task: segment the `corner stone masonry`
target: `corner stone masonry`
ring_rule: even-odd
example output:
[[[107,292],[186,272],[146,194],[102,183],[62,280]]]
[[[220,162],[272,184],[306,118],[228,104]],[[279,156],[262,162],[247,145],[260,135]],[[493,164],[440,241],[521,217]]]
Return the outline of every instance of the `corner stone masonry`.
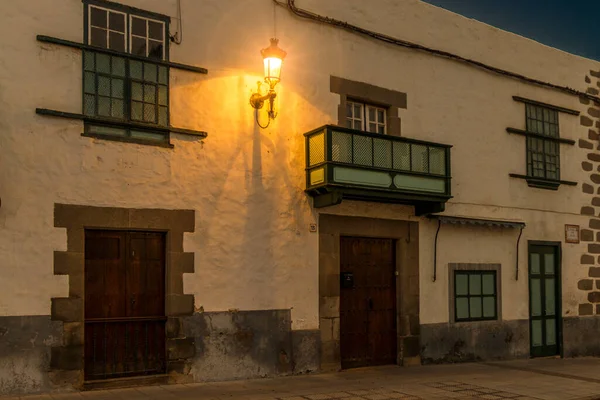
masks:
[[[600,253],[600,219],[598,219],[600,203],[600,197],[594,196],[600,194],[600,153],[599,131],[600,123],[600,103],[581,95],[580,100],[581,105],[587,106],[587,110],[580,116],[580,125],[588,128],[588,138],[577,140],[580,148],[590,150],[580,165],[588,181],[582,184],[583,193],[587,195],[587,204],[581,207],[581,215],[590,216],[588,226],[581,230],[581,240],[586,247],[586,253],[581,258],[582,267],[587,269],[587,277],[578,281],[578,289],[587,293],[587,302],[580,304],[578,312],[580,316],[600,315],[600,291],[597,291],[600,286],[600,258],[594,257]],[[588,85],[587,94],[598,95],[597,88],[600,84],[600,71],[590,71],[590,76],[585,76],[585,81]]]

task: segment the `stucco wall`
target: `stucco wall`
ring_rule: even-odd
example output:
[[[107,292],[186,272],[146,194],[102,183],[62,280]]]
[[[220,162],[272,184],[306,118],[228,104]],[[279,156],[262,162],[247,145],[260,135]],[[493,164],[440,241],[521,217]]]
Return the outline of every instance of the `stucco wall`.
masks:
[[[318,221],[304,190],[304,132],[337,119],[339,96],[329,92],[329,77],[334,75],[408,93],[408,108],[400,111],[403,136],[452,144],[453,197],[446,214],[515,219],[528,223],[521,240],[521,279],[514,281],[516,231],[442,227],[439,243],[438,282],[431,282],[435,223],[422,220],[420,231],[421,255],[421,323],[448,321],[447,262],[502,263],[503,317],[507,319],[527,318],[527,282],[525,278],[527,239],[563,241],[565,223],[584,224],[579,208],[585,203],[580,186],[561,186],[557,192],[528,188],[524,181],[508,177],[509,173],[525,173],[525,138],[507,134],[505,127],[524,128],[524,106],[511,99],[516,95],[576,109],[583,108],[576,97],[499,76],[454,61],[380,43],[329,27],[298,19],[282,8],[277,9],[277,34],[287,54],[277,100],[279,116],[266,131],[257,128],[248,99],[263,71],[259,50],[267,45],[273,29],[271,0],[182,1],[185,34],[181,46],[171,45],[171,60],[208,68],[208,75],[171,71],[171,122],[174,126],[205,130],[210,134],[204,142],[173,134],[174,150],[82,138],[82,122],[36,116],[36,106],[72,112],[81,111],[81,52],[35,41],[38,33],[81,42],[83,35],[82,6],[79,0],[1,1],[0,45],[4,56],[0,65],[0,197],[0,251],[4,279],[0,279],[0,315],[49,315],[50,298],[67,295],[67,281],[52,274],[52,251],[66,249],[65,231],[53,228],[53,205],[59,203],[139,208],[196,209],[196,232],[185,236],[184,251],[195,252],[196,273],[185,275],[184,292],[195,294],[196,308],[208,311],[271,309],[292,309],[292,329],[318,328],[318,235],[309,231],[309,224]],[[415,0],[383,1],[375,8],[360,0],[298,0],[298,6],[404,39],[453,52],[536,78],[584,90],[583,77],[598,63],[558,51]],[[563,313],[575,313],[580,299],[576,289],[582,245],[563,245]],[[381,218],[413,219],[411,207],[346,202],[321,212]],[[579,181],[585,152],[577,147],[561,145],[561,179]],[[175,16],[177,7],[174,0],[122,0],[126,4]],[[578,117],[560,114],[561,137],[575,139],[587,137],[587,128],[578,126]]]

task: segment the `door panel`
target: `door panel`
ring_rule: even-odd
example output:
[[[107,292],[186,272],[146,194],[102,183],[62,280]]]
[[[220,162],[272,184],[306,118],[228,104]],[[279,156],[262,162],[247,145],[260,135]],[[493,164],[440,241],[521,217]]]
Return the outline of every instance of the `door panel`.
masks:
[[[530,333],[531,355],[535,357],[556,355],[560,353],[560,329],[562,322],[560,315],[560,306],[559,302],[561,298],[559,289],[560,269],[558,253],[558,247],[550,245],[530,245],[529,250],[530,323]]]
[[[159,233],[94,231],[86,231],[85,254],[85,379],[100,379],[161,373],[165,370],[165,320],[164,312],[165,296],[165,243],[164,234]]]
[[[389,239],[353,238],[341,237],[341,272],[354,274],[354,288],[341,288],[340,309],[340,331],[342,368],[348,368],[369,365],[396,363],[396,298],[394,241]]]

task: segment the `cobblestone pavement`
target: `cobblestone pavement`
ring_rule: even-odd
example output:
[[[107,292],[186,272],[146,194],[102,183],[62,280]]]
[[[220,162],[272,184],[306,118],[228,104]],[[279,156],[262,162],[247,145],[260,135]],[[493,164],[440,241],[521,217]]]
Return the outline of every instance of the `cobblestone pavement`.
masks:
[[[501,362],[412,367],[405,368],[393,366],[357,369],[334,373],[227,382],[143,387],[70,393],[56,393],[21,397],[26,400],[91,399],[103,400],[134,399],[176,399],[227,400],[232,399],[255,400],[386,400],[399,399],[412,400],[461,399],[568,400],[600,400],[600,358],[582,358],[578,359],[542,359]]]

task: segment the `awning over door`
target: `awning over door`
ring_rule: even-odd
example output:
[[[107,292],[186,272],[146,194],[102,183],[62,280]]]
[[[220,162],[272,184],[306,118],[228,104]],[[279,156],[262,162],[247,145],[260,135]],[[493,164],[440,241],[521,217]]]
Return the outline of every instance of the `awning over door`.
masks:
[[[475,225],[492,227],[513,228],[520,229],[525,227],[525,222],[520,221],[502,220],[488,219],[470,218],[468,217],[454,216],[432,215],[431,218],[439,220],[442,223],[461,225]]]

